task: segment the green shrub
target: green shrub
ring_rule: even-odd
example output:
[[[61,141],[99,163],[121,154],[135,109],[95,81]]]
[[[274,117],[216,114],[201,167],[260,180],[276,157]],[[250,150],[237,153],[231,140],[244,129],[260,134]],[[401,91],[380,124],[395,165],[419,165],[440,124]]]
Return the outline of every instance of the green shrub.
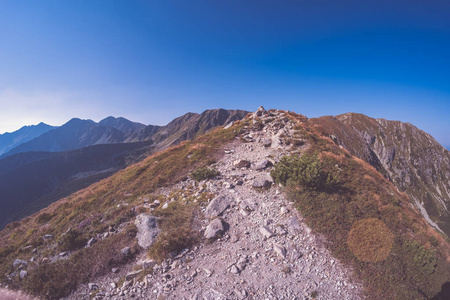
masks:
[[[37,218],[37,223],[41,224],[48,223],[54,216],[53,214],[47,213],[44,213],[40,214]]]
[[[275,166],[271,172],[271,175],[275,182],[280,183],[283,185],[292,184],[298,185],[304,187],[305,189],[320,190],[328,190],[336,186],[338,180],[336,174],[325,170],[323,165],[316,154],[313,155],[309,154],[305,154],[299,157],[295,155],[282,157],[280,161]]]
[[[212,168],[209,168],[205,166],[204,167],[200,167],[196,169],[191,173],[191,177],[195,180],[197,181],[201,181],[207,179],[213,178],[220,175],[220,173],[216,170]]]
[[[81,248],[85,246],[87,241],[87,240],[82,234],[82,232],[76,229],[70,229],[58,239],[59,247],[62,251],[73,251]]]

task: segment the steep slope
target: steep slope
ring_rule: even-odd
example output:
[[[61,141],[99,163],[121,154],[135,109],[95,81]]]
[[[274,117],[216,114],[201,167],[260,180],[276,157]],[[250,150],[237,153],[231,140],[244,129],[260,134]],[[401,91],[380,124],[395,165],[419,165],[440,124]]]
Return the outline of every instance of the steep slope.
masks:
[[[361,114],[350,113],[332,117],[323,117],[313,120],[318,124],[341,145],[355,155],[369,163],[395,183],[400,190],[405,192],[413,199],[415,204],[429,223],[438,228],[450,236],[450,152],[443,147],[431,136],[411,124],[398,121],[390,121],[383,119],[374,119]]]
[[[0,155],[1,155],[20,145],[29,141],[45,133],[50,130],[56,128],[41,122],[37,125],[25,126],[16,131],[9,133],[0,134]]]
[[[447,240],[437,233],[411,205],[411,200],[369,165],[333,143],[314,123],[299,115],[274,110],[266,111],[261,109],[227,129],[220,129],[157,153],[91,186],[57,202],[27,219],[8,225],[0,234],[0,277],[4,285],[25,290],[48,299],[56,299],[70,295],[70,299],[162,298],[167,299],[198,298],[228,299],[261,298],[286,299],[305,298],[330,299],[420,299],[433,297],[450,278],[450,246]]]

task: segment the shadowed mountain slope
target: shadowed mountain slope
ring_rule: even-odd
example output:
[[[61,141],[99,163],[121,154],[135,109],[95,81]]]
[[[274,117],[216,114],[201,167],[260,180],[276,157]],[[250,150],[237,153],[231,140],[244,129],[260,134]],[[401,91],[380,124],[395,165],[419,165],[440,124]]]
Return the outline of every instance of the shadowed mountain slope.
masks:
[[[450,152],[439,144],[434,138],[411,124],[398,121],[390,121],[383,119],[374,119],[361,114],[347,113],[336,117],[328,116],[313,119],[315,123],[320,124],[328,135],[332,135],[335,142],[348,150],[354,155],[366,161],[391,180],[402,191],[406,192],[429,223],[438,228],[450,236]]]
[[[75,150],[63,152],[36,152],[20,153],[0,160],[0,229],[12,221],[19,220],[47,206],[51,203],[76,191],[112,174],[132,162],[138,161],[143,153],[151,151],[148,147],[152,142],[140,142],[105,145],[97,145]]]

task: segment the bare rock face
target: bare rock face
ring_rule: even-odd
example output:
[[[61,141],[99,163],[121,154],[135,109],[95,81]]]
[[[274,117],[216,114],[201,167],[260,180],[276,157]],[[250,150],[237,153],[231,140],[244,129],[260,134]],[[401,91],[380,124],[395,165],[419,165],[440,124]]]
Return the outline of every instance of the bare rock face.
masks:
[[[218,216],[222,214],[231,204],[233,200],[231,197],[224,195],[220,195],[212,200],[206,208],[205,212],[204,213],[205,217],[209,218],[213,218]]]
[[[156,240],[160,230],[157,223],[157,218],[148,214],[143,213],[137,216],[135,221],[135,225],[137,226],[137,236],[139,246],[145,249],[149,249]]]
[[[327,116],[313,120],[322,126],[334,141],[345,148],[352,154],[364,160],[373,166],[381,173],[388,178],[402,191],[407,193],[420,212],[431,225],[450,236],[450,152],[443,147],[431,136],[411,124],[398,121],[390,121],[383,119],[374,119],[361,114],[348,113],[334,117]]]

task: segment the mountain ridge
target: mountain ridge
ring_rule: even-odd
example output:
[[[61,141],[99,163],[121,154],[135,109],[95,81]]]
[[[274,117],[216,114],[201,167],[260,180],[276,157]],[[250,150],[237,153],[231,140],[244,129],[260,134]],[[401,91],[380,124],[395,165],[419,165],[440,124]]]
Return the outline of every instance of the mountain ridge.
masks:
[[[42,122],[38,123],[40,124],[34,125],[30,125],[21,127],[20,129],[13,132],[7,132],[3,134],[0,134],[0,156],[5,153],[9,151],[19,145],[29,141],[41,135],[46,132],[55,128],[54,126],[51,126]]]

